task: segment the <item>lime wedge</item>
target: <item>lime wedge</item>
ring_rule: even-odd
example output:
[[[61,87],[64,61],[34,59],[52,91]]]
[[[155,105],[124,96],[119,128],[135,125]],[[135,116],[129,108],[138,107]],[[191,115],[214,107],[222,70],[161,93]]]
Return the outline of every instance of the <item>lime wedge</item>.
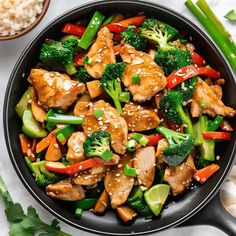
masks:
[[[147,204],[153,213],[153,214],[157,216],[159,215],[164,204],[169,194],[170,190],[170,186],[166,184],[159,184],[155,185],[144,193],[144,197]]]

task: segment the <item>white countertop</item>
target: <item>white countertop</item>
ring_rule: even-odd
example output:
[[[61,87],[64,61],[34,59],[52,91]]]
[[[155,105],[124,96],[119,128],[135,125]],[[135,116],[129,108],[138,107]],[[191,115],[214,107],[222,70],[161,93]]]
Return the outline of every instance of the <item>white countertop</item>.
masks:
[[[6,42],[0,42],[0,107],[2,112],[3,107],[4,93],[10,74],[15,64],[17,59],[24,48],[39,31],[50,21],[62,13],[74,7],[87,2],[86,0],[51,0],[50,6],[44,18],[36,28],[26,35],[20,38]],[[37,211],[42,219],[47,222],[51,221],[54,217],[40,205],[36,201],[25,188],[19,179],[10,161],[5,144],[3,130],[2,119],[2,115],[0,115],[1,124],[0,129],[1,136],[0,137],[0,173],[10,192],[14,200],[15,201],[21,204],[26,208],[30,205],[36,208]],[[204,235],[211,236],[221,236],[225,235],[224,233],[215,228],[206,226],[195,226],[197,227],[180,228],[167,230],[160,233],[153,234],[151,235],[165,236],[178,235],[185,236],[189,235],[194,236]],[[210,0],[209,2],[215,12],[235,38],[236,38],[236,25],[230,24],[223,17],[227,12],[233,8],[236,9],[236,0]],[[198,25],[198,23],[188,11],[184,5],[184,0],[152,0],[163,5],[164,5],[177,11]],[[0,236],[8,236],[9,226],[5,218],[4,211],[5,207],[2,201],[0,201]],[[74,236],[79,235],[89,236],[95,234],[86,233],[61,222],[61,226],[64,231],[69,233]]]

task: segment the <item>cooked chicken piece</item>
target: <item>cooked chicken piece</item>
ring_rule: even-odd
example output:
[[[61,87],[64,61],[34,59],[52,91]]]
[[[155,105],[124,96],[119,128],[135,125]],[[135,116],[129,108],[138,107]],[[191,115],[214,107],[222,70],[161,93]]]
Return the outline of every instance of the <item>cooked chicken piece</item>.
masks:
[[[91,64],[86,64],[84,65],[89,75],[93,76],[92,77],[97,79],[101,77],[107,65],[107,64],[116,62],[115,54],[113,48],[112,34],[110,32],[106,27],[102,27],[104,28],[100,29],[97,35],[97,39],[96,40],[91,47],[88,52],[87,55],[92,62]]]
[[[85,194],[83,189],[82,186],[73,184],[70,179],[66,179],[54,184],[51,184],[46,187],[46,191],[47,195],[53,198],[66,201],[76,201],[85,198]]]
[[[156,164],[157,168],[162,169],[164,169],[166,165],[165,158],[165,154],[164,156],[163,151],[167,148],[168,144],[167,140],[165,139],[161,139],[158,143],[156,152],[155,157],[156,155]]]
[[[190,155],[186,162],[181,164],[180,166],[174,167],[170,167],[166,168],[164,175],[164,181],[166,181],[170,186],[174,197],[184,192],[184,190],[188,188],[190,186],[192,179],[192,177],[196,170],[194,163],[193,157]]]
[[[150,188],[154,180],[155,174],[155,161],[156,163],[155,156],[155,148],[151,146],[149,147],[142,147],[137,150],[134,155],[133,163],[134,167],[137,171],[138,175],[137,178],[139,182],[139,185],[141,185],[145,187],[146,189]]]
[[[80,185],[91,186],[96,184],[100,181],[102,180],[103,174],[104,173],[96,174],[86,173],[82,173],[80,174],[76,177],[75,177],[72,179],[75,184]]]
[[[223,95],[222,87],[219,85],[211,85],[210,87],[213,91],[217,97],[217,98],[221,100]]]
[[[133,96],[133,100],[141,102],[149,100],[159,91],[165,88],[167,81],[163,71],[160,66],[158,66],[149,54],[140,51],[136,51],[133,47],[128,44],[126,44],[121,48],[120,53],[123,61],[126,65],[125,72],[122,81],[129,90]],[[132,82],[132,77],[135,75],[139,75],[140,79],[139,83]]]
[[[159,117],[158,117],[156,112],[152,108],[142,107],[142,106],[131,103],[128,103],[124,106],[123,111],[123,118],[125,119],[128,126],[128,130],[135,131],[143,131],[153,129],[157,127],[159,125],[160,121]]]
[[[71,165],[74,164],[78,163],[86,159],[84,155],[83,154],[83,144],[85,140],[85,136],[83,132],[74,132],[70,137],[68,140],[68,147],[67,158]]]
[[[92,114],[92,110],[91,107],[92,103],[90,102],[77,101],[77,102],[74,108],[74,114],[75,116],[79,116],[83,117],[88,114]]]
[[[93,111],[92,114],[87,114],[84,119],[83,125],[83,129],[86,135],[88,135],[94,132],[94,131],[103,130],[109,132],[111,135],[111,141],[112,139],[111,145],[115,152],[119,154],[124,154],[126,149],[125,146],[127,139],[128,128],[126,123],[124,119],[119,115],[118,111],[109,104],[102,100],[98,100],[100,101],[95,102],[92,107]],[[102,116],[97,119],[94,115],[94,111],[98,109],[103,109],[104,113]]]
[[[191,111],[192,117],[198,117],[202,114],[207,114],[211,116],[215,117],[216,115],[229,116],[231,117],[235,115],[235,111],[233,108],[225,106],[223,103],[217,96],[213,90],[212,87],[207,85],[203,80],[199,79],[198,78],[198,82],[195,88],[192,99],[191,107]],[[204,106],[200,106],[202,102],[205,102]]]
[[[126,202],[134,184],[134,178],[129,176],[126,176],[123,171],[126,164],[128,164],[131,168],[133,165],[131,155],[125,154],[120,158],[120,161],[118,165],[111,167],[110,168],[107,172],[107,174],[104,181],[105,187],[105,189],[109,195],[111,200],[111,206],[114,208]]]
[[[70,79],[68,75],[57,72],[51,72],[41,69],[32,69],[30,74],[29,81],[35,89],[37,93],[39,102],[49,108],[51,107],[56,108],[66,109],[77,99],[77,95],[85,91],[85,85],[76,81]]]

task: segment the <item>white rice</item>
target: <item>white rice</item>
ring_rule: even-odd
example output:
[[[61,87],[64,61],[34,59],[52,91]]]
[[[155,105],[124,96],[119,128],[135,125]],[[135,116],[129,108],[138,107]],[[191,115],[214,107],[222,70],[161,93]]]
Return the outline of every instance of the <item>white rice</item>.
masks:
[[[43,4],[44,0],[0,0],[0,36],[5,36],[14,35],[20,31],[30,26],[36,19],[38,15],[42,12]]]

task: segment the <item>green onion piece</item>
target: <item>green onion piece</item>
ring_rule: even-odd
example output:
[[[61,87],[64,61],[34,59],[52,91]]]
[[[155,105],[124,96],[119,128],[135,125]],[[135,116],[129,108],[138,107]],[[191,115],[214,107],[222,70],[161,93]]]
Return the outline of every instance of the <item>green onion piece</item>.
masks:
[[[137,142],[134,140],[130,140],[128,141],[127,141],[125,145],[127,150],[130,152],[134,152],[136,150]]]
[[[146,146],[148,142],[148,139],[144,136],[139,140],[139,144],[143,145],[141,146]]]
[[[93,208],[97,201],[97,198],[86,198],[75,202],[75,207],[78,208],[85,210],[87,210]]]
[[[76,40],[79,42],[79,38],[77,36],[73,35],[68,35],[64,36],[58,40],[61,42],[64,42],[69,40],[73,40],[71,39]]]
[[[208,121],[207,124],[207,131],[213,131],[217,130],[220,126],[222,121],[223,121],[223,117],[218,115],[217,115],[213,121]]]
[[[60,133],[56,136],[58,140],[58,141],[62,142],[67,139],[65,137],[62,133],[61,133]]]
[[[53,122],[47,122],[45,127],[50,131],[53,131],[51,130],[55,129],[56,124]]]
[[[83,213],[83,209],[79,208],[76,208],[74,215],[76,218],[81,219]]]
[[[65,154],[63,154],[61,158],[62,163],[65,165],[69,165],[70,163],[67,158],[67,155]]]
[[[140,134],[132,134],[131,137],[132,139],[138,142],[139,142],[139,140],[144,136]]]
[[[188,43],[188,40],[184,39],[179,39],[179,41],[181,44],[185,44]]]
[[[101,26],[101,28],[108,24],[113,20],[116,15],[117,14],[113,14],[111,15],[106,18]]]
[[[92,63],[92,59],[90,58],[86,55],[84,58],[84,64],[86,64],[91,65]]]
[[[94,116],[97,118],[101,117],[104,113],[105,112],[101,109],[98,109],[94,111]]]
[[[236,11],[232,9],[232,10],[227,13],[224,17],[230,21],[236,21]]]
[[[105,150],[101,155],[100,157],[105,161],[107,162],[111,160],[113,155],[113,152],[109,150]]]
[[[121,92],[119,95],[119,101],[122,102],[129,102],[130,100],[130,93],[128,92]]]
[[[201,107],[204,107],[208,105],[205,101],[201,101],[200,104]]]
[[[131,167],[130,166],[126,164],[124,168],[124,174],[127,176],[136,177],[137,175],[136,169]]]
[[[31,167],[32,162],[30,160],[28,156],[25,156],[24,158],[28,168],[29,168],[31,172],[33,172],[32,165]]]
[[[141,80],[139,75],[137,74],[135,74],[131,79],[133,83],[139,83]]]
[[[97,11],[96,11],[93,16],[86,29],[78,44],[80,47],[86,50],[87,50],[90,45],[91,44],[99,29],[105,17],[101,12]]]
[[[83,119],[84,118],[75,116],[63,114],[53,113],[53,115],[52,116],[51,110],[47,113],[47,116],[46,114],[45,120],[51,123],[58,124],[69,124],[78,125],[83,123]],[[49,113],[50,111],[50,114],[48,114]]]
[[[64,141],[65,139],[69,138],[74,131],[74,127],[71,125],[65,125],[65,126],[55,132],[55,134],[60,142]],[[62,141],[58,138],[64,139]]]

